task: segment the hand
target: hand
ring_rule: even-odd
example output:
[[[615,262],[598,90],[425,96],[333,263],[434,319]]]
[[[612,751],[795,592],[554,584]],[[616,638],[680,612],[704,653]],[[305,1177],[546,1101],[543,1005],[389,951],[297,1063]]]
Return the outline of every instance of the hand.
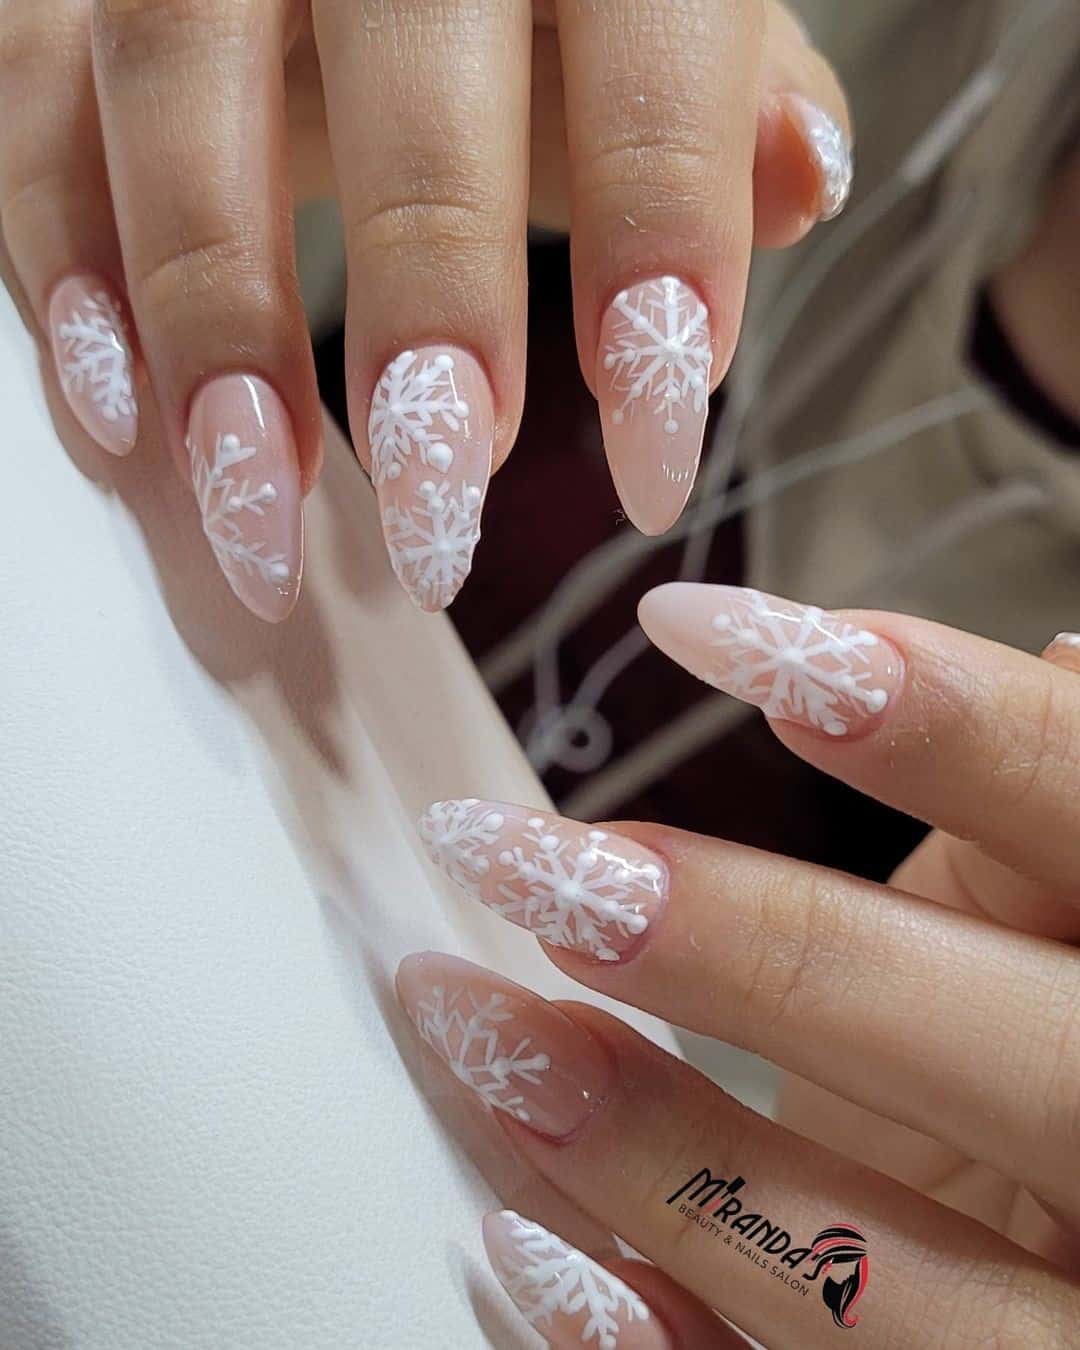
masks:
[[[422,1039],[491,1106],[523,1155],[568,1196],[660,1267],[620,1266],[617,1282],[512,1215],[488,1220],[493,1264],[519,1305],[556,1347],[590,1343],[584,1320],[596,1317],[598,1344],[652,1350],[723,1345],[727,1334],[701,1321],[708,1305],[775,1350],[833,1345],[839,1328],[858,1325],[864,1347],[1067,1347],[1080,1323],[1080,1178],[1080,954],[1080,639],[1060,637],[1042,660],[928,622],[882,613],[829,614],[739,588],[668,585],[644,597],[639,616],[652,641],[707,682],[762,707],[783,744],[827,772],[938,827],[886,886],[731,844],[648,825],[583,826],[519,807],[469,801],[436,804],[421,827],[433,859],[476,898],[541,938],[550,960],[582,984],[694,1031],[746,1047],[789,1071],[785,1126],[762,1118],[610,1016],[585,1005],[552,1005],[492,974],[437,953],[407,958],[398,975],[399,994]]]
[[[709,393],[726,371],[739,328],[751,243],[786,245],[842,205],[850,177],[849,123],[837,80],[781,4],[750,0],[521,0],[170,0],[7,0],[0,6],[2,273],[32,331],[55,353],[55,377],[84,429],[106,449],[125,455],[137,442],[138,399],[152,390],[165,442],[193,485],[211,547],[235,593],[263,619],[283,619],[298,596],[302,559],[301,498],[317,478],[321,451],[319,398],[294,265],[290,190],[318,191],[333,159],[345,225],[349,279],[347,354],[351,424],[359,456],[374,478],[394,569],[417,603],[432,611],[448,605],[470,569],[488,478],[510,452],[523,401],[526,289],[525,246],[530,174],[538,217],[573,227],[577,335],[584,375],[599,399],[615,480],[629,515],[645,530],[661,532],[677,517],[693,482]]]

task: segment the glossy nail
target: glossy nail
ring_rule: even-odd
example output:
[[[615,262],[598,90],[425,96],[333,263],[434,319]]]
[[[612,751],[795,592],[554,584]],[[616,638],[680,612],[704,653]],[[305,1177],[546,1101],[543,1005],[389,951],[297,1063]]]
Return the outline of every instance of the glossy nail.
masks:
[[[484,1243],[494,1273],[522,1315],[556,1350],[595,1346],[597,1350],[672,1350],[672,1341],[638,1292],[586,1255],[540,1225],[508,1210],[486,1215],[483,1224]]]
[[[649,639],[675,661],[712,686],[761,708],[768,717],[797,723],[835,737],[855,735],[867,730],[879,720],[901,688],[904,667],[896,649],[886,640],[822,610],[740,587],[671,583],[649,592],[639,604],[639,620]]]
[[[134,365],[124,315],[118,298],[101,278],[92,273],[69,276],[56,286],[50,299],[48,317],[56,370],[66,400],[84,430],[107,451],[120,457],[129,454],[135,444],[138,426],[138,408],[133,386]]]
[[[818,218],[822,221],[831,220],[841,213],[850,195],[854,170],[853,150],[848,139],[838,124],[817,105],[799,94],[789,94],[786,102],[801,131],[819,178]]]
[[[468,576],[480,532],[480,520],[491,472],[494,419],[493,397],[488,380],[476,359],[462,349],[446,346],[427,346],[401,352],[383,371],[372,397],[369,425],[373,475],[388,552],[396,576],[413,601],[427,612],[438,612],[450,604]]]
[[[259,376],[225,375],[205,384],[195,396],[190,412],[187,441],[193,486],[205,533],[219,565],[234,593],[254,614],[272,623],[284,619],[293,607],[299,591],[303,548],[302,510],[298,457],[288,410],[273,388]]]
[[[1072,632],[1062,632],[1057,635],[1045,649],[1042,654],[1044,658],[1060,666],[1080,672],[1080,634]]]
[[[420,832],[431,858],[453,881],[501,916],[547,942],[605,962],[616,962],[636,947],[664,905],[668,892],[668,870],[660,857],[635,842],[615,834],[524,807],[467,799],[434,803],[420,820]]]
[[[602,321],[596,382],[605,446],[614,483],[626,515],[646,535],[664,533],[679,518],[695,481],[707,418],[712,348],[708,308],[693,290],[677,278],[668,276],[641,282],[617,294]]]
[[[586,1031],[557,1008],[531,992],[467,961],[437,953],[424,953],[405,958],[397,973],[398,997],[421,1038],[445,1062],[455,1076],[491,1108],[501,1110],[545,1136],[560,1140],[576,1132],[609,1094],[613,1071],[606,1052]]]

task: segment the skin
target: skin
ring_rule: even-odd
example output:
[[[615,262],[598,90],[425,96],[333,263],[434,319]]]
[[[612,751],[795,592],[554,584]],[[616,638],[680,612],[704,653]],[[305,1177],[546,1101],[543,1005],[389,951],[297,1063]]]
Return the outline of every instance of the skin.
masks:
[[[841,1219],[866,1233],[873,1274],[857,1312],[861,1343],[875,1347],[1068,1346],[1080,1315],[1080,1192],[1075,1168],[1080,1045],[1074,1009],[1080,1004],[1080,837],[1077,833],[1080,643],[1054,643],[1042,660],[936,624],[890,614],[851,612],[839,617],[888,640],[904,658],[904,684],[879,720],[848,736],[832,737],[782,720],[769,723],[787,748],[827,772],[937,827],[885,886],[744,847],[653,825],[616,823],[601,828],[652,850],[671,870],[668,907],[639,943],[614,963],[544,945],[550,960],[581,984],[694,1031],[746,1047],[787,1070],[778,1122],[765,1120],[610,1016],[584,1004],[558,1004],[610,1056],[612,1088],[571,1137],[554,1141],[500,1113],[495,1117],[523,1155],[566,1195],[644,1254],[684,1290],[775,1350],[832,1345],[837,1329],[771,1284],[769,1276],[683,1218],[665,1200],[698,1168],[748,1178],[756,1209],[810,1235]],[[675,1346],[700,1344],[690,1331]]]
[[[805,95],[850,133],[844,98],[832,72],[781,5],[757,0],[536,0],[415,4],[408,0],[8,0],[0,9],[0,117],[6,129],[0,156],[0,271],[30,329],[43,342],[49,295],[59,279],[76,270],[101,274],[130,309],[142,407],[153,401],[165,443],[182,468],[188,409],[202,382],[238,369],[264,377],[284,400],[295,433],[302,491],[315,484],[321,457],[320,413],[312,356],[296,279],[291,223],[293,202],[330,190],[340,196],[348,244],[348,380],[354,436],[361,460],[369,466],[366,424],[373,382],[388,354],[432,336],[474,353],[491,380],[495,413],[494,468],[505,459],[517,432],[525,383],[526,221],[573,229],[576,322],[585,380],[593,382],[601,310],[629,276],[675,272],[699,288],[713,312],[714,386],[725,372],[737,337],[752,243],[777,247],[801,238],[815,220],[816,181],[776,97],[785,91]]]

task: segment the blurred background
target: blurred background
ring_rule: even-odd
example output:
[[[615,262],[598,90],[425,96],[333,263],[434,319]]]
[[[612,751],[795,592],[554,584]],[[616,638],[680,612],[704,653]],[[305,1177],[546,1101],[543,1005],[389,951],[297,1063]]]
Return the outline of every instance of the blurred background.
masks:
[[[605,465],[596,408],[579,373],[572,332],[568,241],[537,231],[530,244],[530,342],[526,414],[515,453],[493,482],[471,578],[450,616],[558,806],[572,817],[648,819],[722,836],[883,879],[923,833],[922,825],[866,800],[787,755],[751,710],[702,686],[650,649],[635,627],[635,601],[647,587],[676,577],[752,585],[824,606],[880,607],[918,613],[1037,652],[1060,628],[1080,628],[1080,7],[1071,0],[804,0],[794,6],[846,85],[856,126],[856,187],[846,213],[789,252],[756,255],[743,337],[733,370],[714,399],[699,487],[678,532],[645,540],[621,517]],[[313,202],[299,217],[300,262],[327,405],[347,430],[343,380],[344,263],[333,205]],[[759,1105],[769,1079],[733,1060],[713,1065],[719,1078]]]

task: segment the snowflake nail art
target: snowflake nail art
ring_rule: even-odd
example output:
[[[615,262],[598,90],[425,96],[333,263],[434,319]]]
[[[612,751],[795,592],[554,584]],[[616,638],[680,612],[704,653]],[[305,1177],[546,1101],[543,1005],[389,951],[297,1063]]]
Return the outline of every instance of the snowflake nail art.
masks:
[[[465,351],[430,347],[402,352],[385,369],[373,394],[369,422],[372,468],[390,560],[397,578],[419,607],[431,612],[447,607],[468,575],[480,533],[480,518],[489,479],[494,418],[490,388],[477,362]]]
[[[58,375],[65,397],[86,430],[108,450],[122,455],[133,447],[137,427],[138,411],[133,382],[133,358],[120,305],[94,277],[69,277],[59,285],[50,302],[50,325]]]
[[[284,617],[296,599],[302,550],[299,479],[289,417],[279,397],[266,382],[256,377],[228,375],[211,382],[200,391],[193,404],[187,440],[192,483],[205,534],[223,574],[238,597],[257,614],[273,622]]]
[[[880,637],[816,607],[783,600],[746,588],[672,583],[648,594],[638,608],[642,626],[656,644],[710,685],[759,707],[771,718],[795,722],[838,738],[855,733],[882,715],[900,686],[903,666],[895,649]]]
[[[608,1094],[612,1071],[608,1057],[588,1034],[561,1011],[530,992],[470,962],[437,953],[426,953],[407,958],[398,969],[397,984],[399,997],[420,1038],[442,1059],[454,1076],[488,1106],[549,1137],[562,1138],[574,1132]]]
[[[804,133],[807,145],[817,166],[820,180],[819,219],[823,221],[832,220],[841,213],[851,192],[854,170],[853,150],[841,127],[817,105],[798,95],[792,95],[790,100]]]
[[[668,1350],[669,1338],[652,1319],[650,1310],[639,1294],[616,1276],[542,1226],[509,1210],[487,1216],[484,1223],[485,1244],[496,1276],[525,1319],[554,1344],[567,1345],[574,1342],[596,1350]]]
[[[667,869],[658,857],[633,842],[581,824],[517,807],[467,800],[433,803],[420,822],[420,833],[433,860],[454,881],[502,917],[556,946],[578,951],[602,962],[618,961],[642,937],[667,897]]]
[[[704,434],[713,354],[708,308],[692,289],[674,276],[665,276],[637,284],[616,294],[602,322],[596,383],[608,460],[621,502],[633,522],[646,533],[659,534],[678,518],[694,483]]]
[[[613,425],[619,426],[639,413],[649,413],[658,420],[665,435],[676,436],[688,409],[701,415],[707,404],[711,351],[707,308],[683,283],[670,275],[619,293],[612,304],[618,319],[609,329],[603,355],[603,368],[609,374],[611,390],[621,399],[610,414]]]

